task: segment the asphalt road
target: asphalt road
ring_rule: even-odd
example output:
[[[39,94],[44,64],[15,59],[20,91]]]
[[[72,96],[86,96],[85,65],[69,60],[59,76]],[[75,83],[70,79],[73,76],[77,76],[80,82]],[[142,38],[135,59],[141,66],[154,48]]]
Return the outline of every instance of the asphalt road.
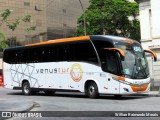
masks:
[[[109,95],[103,95],[101,96],[97,99],[91,99],[84,96],[83,94],[79,93],[57,93],[53,96],[46,96],[43,92],[30,96],[25,96],[19,91],[11,90],[3,88],[0,88],[0,100],[9,100],[16,99],[20,101],[25,99],[26,100],[34,102],[36,104],[34,108],[30,111],[80,111],[123,111],[129,111],[160,111],[160,97],[156,97],[138,96],[123,96],[122,98],[118,99],[113,96]],[[148,120],[152,119],[153,120],[159,120],[160,118],[154,117],[145,117],[147,118],[141,117],[78,117],[78,118],[75,119],[81,119],[80,120],[84,119],[86,120],[91,119],[95,120],[100,119],[104,120],[108,119],[117,120],[123,120],[127,119],[132,120],[137,120],[141,119]],[[75,118],[67,117],[55,117],[54,119],[58,119],[69,120],[73,119],[74,120]],[[21,118],[19,119],[15,118],[11,118],[11,120],[30,120],[26,118]],[[43,120],[45,118],[34,118],[37,119]],[[53,119],[48,117],[49,120]]]

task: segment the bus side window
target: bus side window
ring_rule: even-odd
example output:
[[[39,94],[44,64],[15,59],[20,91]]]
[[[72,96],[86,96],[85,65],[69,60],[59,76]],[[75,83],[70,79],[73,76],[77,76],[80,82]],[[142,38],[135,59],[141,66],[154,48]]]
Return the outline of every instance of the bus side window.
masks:
[[[10,55],[9,53],[10,57],[10,59],[11,61],[10,60],[11,64],[17,64],[18,63],[18,59],[17,56],[18,58],[17,50],[10,51]]]
[[[95,51],[91,43],[89,42],[85,42],[83,43],[79,43],[74,45],[74,49],[75,55],[74,53],[75,56],[74,57],[75,61],[82,61],[90,63],[98,64],[98,59]]]
[[[57,46],[47,46],[49,47],[44,47],[42,51],[42,54],[43,62],[53,62],[57,61],[57,57],[58,53],[57,54],[58,51]]]
[[[73,48],[73,44],[69,44],[65,45],[59,45],[58,48],[58,55],[59,53],[58,57],[58,61],[73,61],[73,59],[74,55],[73,57],[74,52]]]
[[[18,50],[18,58],[17,62],[20,63],[27,63],[28,59],[28,50],[26,49],[22,49],[24,50]]]
[[[74,50],[74,45],[72,44],[67,44],[69,45],[65,46],[64,51],[64,60],[71,61],[73,61],[74,56],[74,52],[73,48]]]
[[[106,71],[112,73],[112,74],[116,74],[117,76],[118,72],[118,66],[117,68],[118,64],[117,66],[117,60],[116,53],[114,52],[107,52],[106,55],[106,62],[105,66],[106,64],[105,68],[106,66]]]
[[[11,56],[10,51],[4,51],[3,56],[3,61],[7,63],[11,63],[12,60],[10,54]]]
[[[43,62],[42,61],[42,49],[40,48],[31,48],[33,49],[29,49],[29,58],[28,62],[33,63]]]

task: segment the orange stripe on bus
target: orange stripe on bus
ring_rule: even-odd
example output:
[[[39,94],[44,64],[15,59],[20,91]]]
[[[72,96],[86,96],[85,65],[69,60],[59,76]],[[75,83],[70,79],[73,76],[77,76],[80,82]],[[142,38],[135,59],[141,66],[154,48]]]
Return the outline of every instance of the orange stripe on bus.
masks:
[[[125,77],[121,76],[119,76],[118,79],[122,81],[125,81]]]
[[[43,42],[32,44],[24,45],[27,46],[34,46],[48,44],[61,43],[70,42],[79,41],[90,40],[90,37],[88,36],[80,36],[82,37],[78,37],[66,38],[62,39],[48,40],[50,41]]]
[[[125,77],[121,76],[117,76],[116,75],[112,76],[113,78],[123,81],[125,81]]]
[[[148,83],[147,85],[141,86],[131,86],[131,87],[134,92],[143,91],[145,91],[148,87]]]

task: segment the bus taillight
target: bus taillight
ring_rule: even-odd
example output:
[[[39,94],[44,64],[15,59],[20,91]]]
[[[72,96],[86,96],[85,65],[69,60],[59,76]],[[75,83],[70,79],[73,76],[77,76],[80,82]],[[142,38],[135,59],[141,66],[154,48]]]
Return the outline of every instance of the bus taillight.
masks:
[[[0,74],[0,86],[3,86],[3,78]]]

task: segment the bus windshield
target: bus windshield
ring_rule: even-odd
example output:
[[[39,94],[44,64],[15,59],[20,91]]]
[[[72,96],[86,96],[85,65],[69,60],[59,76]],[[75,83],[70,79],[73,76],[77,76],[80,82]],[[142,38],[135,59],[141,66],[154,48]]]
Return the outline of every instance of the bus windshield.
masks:
[[[124,77],[128,77],[134,79],[143,79],[148,77],[149,75],[149,70],[147,60],[145,56],[144,52],[142,48],[139,44],[125,45],[120,45],[122,44],[118,45],[117,46],[117,47],[123,50],[125,54],[125,59],[120,62],[122,62],[123,74],[124,75],[126,76]]]

